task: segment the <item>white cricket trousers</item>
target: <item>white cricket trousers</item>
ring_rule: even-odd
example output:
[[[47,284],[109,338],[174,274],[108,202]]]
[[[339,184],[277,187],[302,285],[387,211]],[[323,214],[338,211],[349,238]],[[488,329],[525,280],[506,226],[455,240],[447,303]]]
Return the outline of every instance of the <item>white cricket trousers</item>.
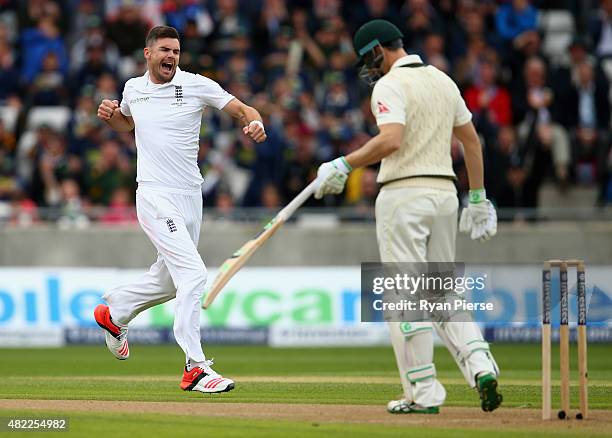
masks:
[[[431,177],[394,182],[382,189],[376,200],[376,221],[378,245],[382,262],[453,262],[455,258],[458,201],[453,182]],[[446,391],[438,380],[433,358],[433,332],[434,328],[456,361],[470,387],[475,387],[475,376],[483,371],[498,374],[497,367],[477,325],[472,322],[433,323],[429,322],[398,322],[389,322],[390,335],[406,400],[426,407],[442,405],[446,397]]]
[[[200,312],[201,300],[207,277],[207,270],[197,249],[202,219],[202,195],[199,189],[191,191],[153,187],[140,183],[136,195],[137,214],[140,225],[157,250],[157,260],[144,275],[134,282],[111,290],[103,296],[109,305],[111,317],[117,323],[126,325],[139,313],[153,306],[176,298],[173,332],[176,340],[185,353],[187,361],[203,362],[205,358],[200,341]]]

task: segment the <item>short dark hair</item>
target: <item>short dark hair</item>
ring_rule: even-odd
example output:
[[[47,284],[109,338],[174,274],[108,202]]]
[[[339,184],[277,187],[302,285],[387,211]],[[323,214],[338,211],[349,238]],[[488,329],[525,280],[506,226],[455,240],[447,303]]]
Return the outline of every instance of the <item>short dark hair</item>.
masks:
[[[168,26],[156,26],[150,30],[146,38],[146,47],[150,47],[159,39],[166,38],[170,38],[180,40],[179,35],[176,29],[172,27]]]

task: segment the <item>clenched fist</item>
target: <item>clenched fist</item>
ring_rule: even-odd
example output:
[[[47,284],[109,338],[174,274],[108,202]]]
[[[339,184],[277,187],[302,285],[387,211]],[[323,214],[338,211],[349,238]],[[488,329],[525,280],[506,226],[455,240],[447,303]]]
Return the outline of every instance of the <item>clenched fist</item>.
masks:
[[[249,137],[253,140],[258,143],[265,141],[267,137],[265,131],[263,123],[257,120],[250,122],[248,126],[243,127],[243,133]]]
[[[106,122],[110,121],[111,118],[116,111],[120,111],[119,106],[119,102],[116,100],[103,99],[101,103],[98,108],[97,116],[102,120]]]

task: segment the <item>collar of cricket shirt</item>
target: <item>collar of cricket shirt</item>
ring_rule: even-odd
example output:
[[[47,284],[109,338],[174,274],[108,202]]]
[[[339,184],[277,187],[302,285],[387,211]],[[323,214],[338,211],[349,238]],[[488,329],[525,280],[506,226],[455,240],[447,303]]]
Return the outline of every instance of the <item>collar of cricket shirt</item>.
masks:
[[[420,56],[416,55],[408,55],[403,57],[402,57],[395,61],[391,67],[391,69],[397,68],[403,65],[415,63],[422,63]]]
[[[177,66],[175,73],[171,81],[161,84],[157,84],[150,81],[150,75],[148,70],[145,72],[143,76],[145,87],[151,86],[153,88],[157,88],[162,87],[168,85],[179,85],[178,77],[181,72],[182,74],[182,70]]]

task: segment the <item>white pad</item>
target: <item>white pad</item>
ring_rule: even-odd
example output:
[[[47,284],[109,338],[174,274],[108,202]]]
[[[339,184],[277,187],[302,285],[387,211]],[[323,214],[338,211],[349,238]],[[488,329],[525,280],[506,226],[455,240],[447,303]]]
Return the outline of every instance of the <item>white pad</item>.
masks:
[[[432,323],[428,322],[400,322],[399,325],[400,330],[406,338],[425,332],[432,332],[433,328]]]
[[[462,372],[466,381],[472,388],[476,387],[476,377],[480,372],[491,373],[498,377],[499,369],[490,351],[488,343],[483,339],[482,334],[478,326],[473,322],[449,322],[447,323],[434,323],[435,330],[455,360]]]
[[[436,371],[433,362],[433,337],[432,324],[428,322],[403,323],[397,322],[388,322],[390,335],[406,400],[426,407],[439,406],[443,403],[446,397],[446,390],[436,378]]]

